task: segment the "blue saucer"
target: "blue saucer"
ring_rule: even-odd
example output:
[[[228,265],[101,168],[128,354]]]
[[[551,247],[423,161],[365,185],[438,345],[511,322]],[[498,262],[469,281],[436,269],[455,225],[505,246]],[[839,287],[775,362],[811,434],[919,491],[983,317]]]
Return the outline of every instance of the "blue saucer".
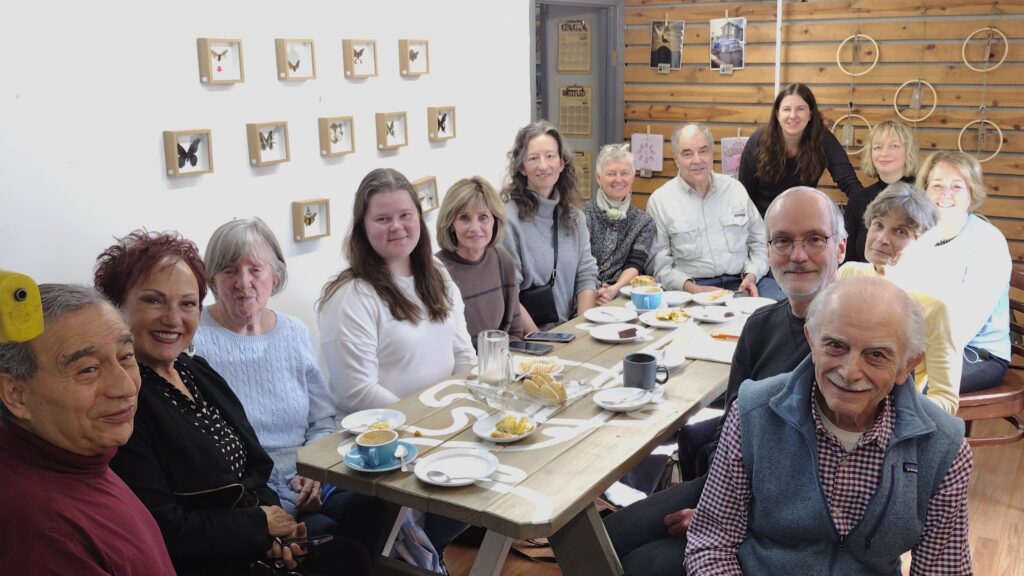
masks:
[[[390,462],[378,467],[369,467],[365,465],[362,458],[358,453],[354,446],[343,458],[344,463],[350,468],[361,472],[372,473],[383,472],[395,470],[401,467],[401,459],[395,458]],[[398,443],[406,448],[407,454],[405,458],[406,464],[412,463],[418,455],[418,450],[413,444],[400,440]]]

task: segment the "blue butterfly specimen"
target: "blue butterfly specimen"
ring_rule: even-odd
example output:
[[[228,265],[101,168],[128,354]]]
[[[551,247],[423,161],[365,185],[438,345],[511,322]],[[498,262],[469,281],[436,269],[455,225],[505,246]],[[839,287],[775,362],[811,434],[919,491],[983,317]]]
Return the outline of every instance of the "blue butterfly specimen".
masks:
[[[261,150],[272,150],[274,145],[274,130],[267,131],[266,137],[262,132],[258,132],[260,141]]]
[[[198,161],[197,152],[200,141],[201,139],[197,138],[192,140],[187,150],[180,144],[177,145],[178,155],[178,161],[179,169],[184,168],[185,164],[187,163],[194,167],[196,166]]]

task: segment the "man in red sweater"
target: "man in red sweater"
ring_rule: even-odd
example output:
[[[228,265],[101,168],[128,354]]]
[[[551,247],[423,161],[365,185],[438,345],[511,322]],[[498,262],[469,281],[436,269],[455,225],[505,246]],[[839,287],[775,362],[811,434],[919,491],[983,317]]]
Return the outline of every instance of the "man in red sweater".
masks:
[[[116,451],[131,435],[141,379],[135,360],[132,337],[119,312],[91,287],[47,284],[40,285],[45,329],[41,335],[28,343],[0,343],[0,543],[0,574],[173,575],[174,571],[157,524],[136,496],[107,466]]]

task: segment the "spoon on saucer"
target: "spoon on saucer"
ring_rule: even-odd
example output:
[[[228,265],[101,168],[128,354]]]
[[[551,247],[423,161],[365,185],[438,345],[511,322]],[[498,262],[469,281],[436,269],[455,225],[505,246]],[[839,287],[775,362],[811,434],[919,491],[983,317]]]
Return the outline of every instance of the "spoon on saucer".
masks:
[[[470,479],[475,480],[489,480],[489,477],[482,477],[474,475],[472,476],[451,476],[441,470],[433,469],[426,472],[427,478],[434,482],[443,483],[449,483],[453,481],[468,480]]]

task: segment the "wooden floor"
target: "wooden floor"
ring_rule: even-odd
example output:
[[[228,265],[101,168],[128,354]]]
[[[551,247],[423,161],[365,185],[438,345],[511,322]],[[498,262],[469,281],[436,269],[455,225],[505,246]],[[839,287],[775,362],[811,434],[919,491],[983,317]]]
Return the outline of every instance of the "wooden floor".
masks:
[[[1009,445],[979,448],[974,451],[974,471],[971,479],[969,499],[970,535],[975,572],[976,576],[1024,576],[1024,441]],[[548,565],[521,558],[510,553],[501,576],[560,576],[561,572],[556,565]],[[446,551],[446,563],[452,576],[468,575],[476,552],[472,548],[452,544]],[[981,435],[1008,425],[1004,423],[981,422],[975,425],[975,435]]]

